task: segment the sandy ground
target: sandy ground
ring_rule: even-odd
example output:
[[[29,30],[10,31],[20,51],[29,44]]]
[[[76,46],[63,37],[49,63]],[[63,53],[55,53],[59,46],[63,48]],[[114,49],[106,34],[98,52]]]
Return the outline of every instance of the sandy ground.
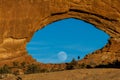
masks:
[[[73,70],[61,71],[57,72],[43,73],[33,74],[25,75],[21,75],[19,76],[23,79],[21,80],[120,80],[120,69],[75,69],[77,70]],[[10,78],[8,79],[3,79],[6,80],[18,80],[14,78]]]

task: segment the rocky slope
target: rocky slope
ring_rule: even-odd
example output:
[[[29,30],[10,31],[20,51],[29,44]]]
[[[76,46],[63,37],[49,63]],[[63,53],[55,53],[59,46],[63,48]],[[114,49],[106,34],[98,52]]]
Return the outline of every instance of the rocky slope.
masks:
[[[83,62],[88,62],[89,64],[92,60],[92,63],[97,64],[101,64],[105,62],[111,62],[115,60],[119,60],[120,61],[120,15],[120,8],[119,10],[120,5],[120,1],[118,0],[0,0],[0,64],[7,63],[5,62],[21,61],[21,60],[29,62],[35,62],[35,60],[31,58],[28,54],[25,47],[28,42],[29,42],[33,35],[37,30],[41,29],[48,24],[61,19],[73,17],[74,18],[80,19],[90,23],[94,25],[98,28],[104,31],[110,35],[111,37],[108,44],[102,49],[95,52],[95,53],[90,55],[85,58]]]

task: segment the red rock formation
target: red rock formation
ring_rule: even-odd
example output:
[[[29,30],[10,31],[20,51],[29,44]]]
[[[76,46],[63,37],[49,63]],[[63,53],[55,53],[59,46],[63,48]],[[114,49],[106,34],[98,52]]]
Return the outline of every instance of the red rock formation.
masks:
[[[93,53],[88,55],[81,61],[78,63],[83,63],[93,65],[93,66],[103,64],[111,63],[117,60],[120,61],[120,47],[119,49],[120,45],[120,40],[117,39],[117,41],[115,38],[111,38],[109,41],[109,43],[102,49],[98,50]]]
[[[96,62],[94,63],[100,64],[105,61],[107,62],[112,61],[115,59],[116,59],[120,60],[120,12],[120,8],[119,10],[120,5],[120,1],[118,0],[0,0],[0,63],[11,62],[16,60],[20,61],[22,60],[31,62],[31,59],[34,63],[35,59],[34,61],[28,54],[25,47],[26,47],[26,45],[30,40],[34,33],[35,32],[48,24],[61,19],[68,18],[72,17],[80,19],[90,23],[94,25],[98,28],[104,31],[110,35],[112,37],[111,38],[108,44],[102,49],[97,51],[93,54],[89,55],[85,61],[89,62],[90,60]]]

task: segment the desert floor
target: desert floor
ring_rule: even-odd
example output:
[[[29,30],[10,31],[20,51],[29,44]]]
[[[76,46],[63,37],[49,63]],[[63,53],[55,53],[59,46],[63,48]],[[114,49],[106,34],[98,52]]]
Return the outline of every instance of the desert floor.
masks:
[[[31,74],[27,75],[19,75],[22,79],[23,80],[120,80],[120,69],[77,69],[75,70],[69,70],[56,72],[44,73]],[[8,79],[3,79],[6,80],[17,80],[14,78],[10,78]]]

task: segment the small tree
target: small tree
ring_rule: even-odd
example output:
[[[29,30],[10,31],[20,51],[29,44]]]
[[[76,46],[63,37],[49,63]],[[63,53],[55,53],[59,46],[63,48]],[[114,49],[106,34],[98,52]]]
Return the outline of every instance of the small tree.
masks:
[[[80,56],[78,56],[78,61],[80,58]]]
[[[74,57],[71,62],[71,64],[75,66],[76,64],[77,66],[77,62]]]

